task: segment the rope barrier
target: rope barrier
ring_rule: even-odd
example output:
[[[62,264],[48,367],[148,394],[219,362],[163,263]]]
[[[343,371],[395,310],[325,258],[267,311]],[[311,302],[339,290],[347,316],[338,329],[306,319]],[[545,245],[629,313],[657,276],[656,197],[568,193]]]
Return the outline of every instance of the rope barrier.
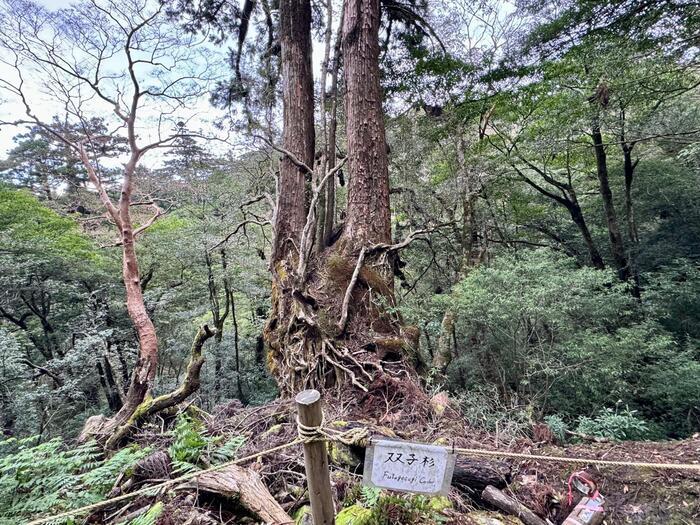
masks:
[[[221,470],[229,466],[246,462],[300,444],[321,441],[342,443],[346,445],[369,445],[371,441],[368,427],[359,427],[341,431],[326,427],[324,418],[319,426],[306,426],[297,420],[298,438],[284,444],[202,470],[188,473],[183,476],[96,503],[48,517],[31,521],[26,525],[43,525],[53,521],[78,515],[97,510],[115,503],[127,500],[140,495],[146,495],[207,473]],[[694,471],[700,473],[700,464],[637,462],[591,458],[563,457],[471,448],[443,447],[455,454],[546,461],[573,464],[612,466],[627,466],[639,468],[647,468]]]
[[[298,416],[296,421],[298,436],[304,442],[327,441],[336,441],[350,446],[359,444],[367,441],[369,437],[369,429],[366,427],[358,427],[349,429],[345,431],[341,431],[331,428],[325,427],[325,416],[322,416],[322,422],[317,426],[308,426],[300,422]]]
[[[461,448],[447,445],[446,449],[456,454],[492,457],[504,457],[518,459],[523,459],[575,464],[610,466],[627,466],[641,468],[652,468],[672,470],[684,470],[700,472],[700,464],[659,463],[651,462],[639,462],[590,458],[562,457],[473,448]],[[369,443],[369,429],[366,427],[350,429],[344,432],[327,428],[324,420],[317,426],[306,426],[297,420],[298,434],[300,439],[305,442],[318,441],[338,441],[347,445],[356,445]]]
[[[663,463],[647,462],[638,462],[615,460],[608,460],[593,458],[565,457],[552,456],[489,450],[484,449],[464,448],[455,447],[454,450],[457,454],[496,457],[505,457],[519,459],[537,460],[563,463],[610,466],[627,466],[641,468],[651,468],[673,470],[684,470],[700,472],[700,464]]]

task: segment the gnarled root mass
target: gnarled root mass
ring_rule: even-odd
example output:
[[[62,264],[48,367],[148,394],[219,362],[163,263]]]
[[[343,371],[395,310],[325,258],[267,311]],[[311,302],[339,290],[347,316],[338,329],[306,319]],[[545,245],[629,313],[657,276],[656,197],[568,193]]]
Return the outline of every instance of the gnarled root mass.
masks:
[[[270,320],[265,328],[264,336],[269,348],[268,363],[271,372],[276,378],[283,396],[291,396],[304,389],[311,388],[327,389],[347,384],[366,394],[374,382],[381,377],[417,380],[416,371],[418,351],[419,328],[404,325],[402,317],[395,310],[393,290],[384,258],[366,256],[370,251],[363,249],[358,256],[347,255],[342,249],[333,247],[311,261],[307,280],[295,278],[293,271],[283,262],[278,263],[273,284],[272,299],[273,308]]]

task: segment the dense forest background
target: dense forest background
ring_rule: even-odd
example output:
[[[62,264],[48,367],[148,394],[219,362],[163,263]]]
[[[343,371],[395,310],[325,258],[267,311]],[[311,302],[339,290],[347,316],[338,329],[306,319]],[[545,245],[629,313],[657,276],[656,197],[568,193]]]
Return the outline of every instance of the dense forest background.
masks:
[[[447,0],[443,2],[383,2],[380,57],[389,158],[392,239],[396,242],[421,232],[393,261],[396,302],[388,307],[420,331],[420,342],[409,350],[428,390],[447,389],[474,425],[499,433],[504,441],[516,439],[544,419],[555,432],[630,439],[687,437],[700,429],[700,85],[697,57],[700,18],[693,2],[523,1],[516,2]],[[154,109],[138,130],[168,122],[171,137],[134,169],[132,205],[140,267],[139,287],[160,342],[154,393],[173,391],[184,379],[194,334],[205,322],[219,330],[205,346],[201,383],[193,402],[207,410],[226,401],[260,405],[278,396],[262,331],[271,308],[272,207],[280,161],[281,105],[278,52],[265,29],[279,16],[275,1],[257,8],[225,4],[217,14],[206,12],[212,5],[181,0],[158,10],[151,36],[139,42],[140,49],[166,41],[160,53],[201,71],[188,75],[188,91],[177,94],[202,109],[185,118],[174,109]],[[114,23],[89,1],[57,12],[15,0],[3,3],[2,39],[2,124],[21,123],[0,167],[0,423],[4,436],[76,436],[89,415],[116,413],[124,403],[138,354],[138,338],[125,307],[121,244],[81,157],[59,137],[110,137],[88,145],[87,154],[98,160],[100,183],[107,194],[119,197],[121,167],[129,155],[129,138],[111,134],[113,118],[91,97],[39,75],[61,103],[26,112],[37,121],[14,115],[23,78],[11,75],[44,34],[17,31],[45,17],[61,31],[61,46],[83,46],[96,25]],[[344,91],[325,76],[314,84],[315,99],[337,111],[337,158],[346,153]],[[326,22],[326,9],[319,4],[311,11],[314,42],[329,42],[330,58],[340,62],[334,36],[339,24]],[[332,175],[336,224],[343,223],[347,190],[346,169]],[[314,58],[313,68],[331,70],[328,55]],[[325,113],[315,121],[319,142],[327,124]],[[207,124],[197,120],[200,114],[217,117]],[[202,48],[197,58],[183,53]]]

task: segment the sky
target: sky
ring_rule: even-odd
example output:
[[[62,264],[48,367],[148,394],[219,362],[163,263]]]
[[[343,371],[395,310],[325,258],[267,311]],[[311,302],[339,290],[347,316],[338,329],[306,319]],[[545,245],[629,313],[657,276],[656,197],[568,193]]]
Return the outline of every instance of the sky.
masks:
[[[5,157],[9,151],[14,147],[13,137],[24,129],[13,126],[2,126],[0,129],[0,159]],[[23,116],[22,109],[20,105],[14,100],[8,100],[0,96],[0,111],[3,119],[8,117],[19,118]],[[37,3],[41,4],[49,9],[54,10],[69,6],[71,2],[68,0],[37,0]],[[0,64],[0,77],[7,78],[9,74]]]
[[[475,16],[473,3],[469,0],[443,0],[440,5],[452,7],[444,13],[458,14],[453,20],[445,19],[438,10],[429,18],[448,32],[456,42],[445,42],[452,51],[459,50],[478,49],[480,40],[488,40],[489,34],[482,35],[480,19]],[[26,87],[32,95],[31,104],[35,112],[43,119],[50,119],[54,114],[61,113],[61,107],[49,98],[41,95],[35,87]],[[25,117],[23,105],[16,99],[9,99],[0,92],[0,118],[4,120],[12,120]],[[13,139],[22,129],[10,126],[2,126],[0,130],[0,160],[15,146]],[[501,0],[495,12],[499,20],[497,24],[506,33],[514,29],[506,25],[504,20],[514,8],[510,0]],[[67,7],[73,2],[69,0],[34,0],[38,3],[51,10]],[[319,79],[322,50],[321,42],[315,42],[313,57],[315,78]],[[205,116],[214,112],[213,108],[209,105],[208,96],[203,96],[197,105],[197,112]],[[0,79],[15,78],[12,69],[0,64]],[[111,108],[105,107],[97,110],[111,117]],[[222,51],[211,47],[211,55]],[[219,62],[222,67],[226,67],[226,61],[222,58]],[[148,128],[144,126],[142,134],[150,133]],[[0,20],[4,14],[0,13]],[[42,80],[35,77],[35,81]]]
[[[222,74],[217,66],[226,64],[225,60],[216,58],[219,50],[206,48],[181,46],[180,52],[173,54],[168,52],[158,60],[168,65],[179,54],[183,53],[187,56],[171,73],[160,70],[164,77],[153,77],[150,72],[158,69],[142,63],[138,67],[141,88],[148,87],[157,91],[174,78],[191,74],[198,75],[205,70],[208,77]],[[33,113],[46,123],[56,114],[61,118],[66,111],[59,97],[47,93],[47,88],[43,85],[46,75],[33,69],[23,69],[24,84],[23,89]],[[184,121],[191,125],[187,127],[193,131],[213,130],[211,120],[219,113],[210,106],[208,90],[193,101],[191,108],[179,108],[165,118],[164,133],[171,134],[176,122]],[[143,98],[144,105],[139,110],[137,129],[141,146],[158,140],[158,117],[164,114],[169,115],[167,107],[154,105],[152,97]],[[88,117],[103,116],[109,128],[115,128],[119,123],[110,105],[96,97],[88,87],[83,87],[81,97],[86,100],[84,115]],[[0,90],[0,120],[11,121],[27,118],[22,102],[17,96]],[[18,134],[26,131],[27,126],[0,126],[0,159],[4,158],[16,144],[13,139]],[[126,74],[124,57],[122,51],[111,60],[106,60],[101,67],[101,75]],[[117,88],[128,98],[132,87],[128,80],[114,84],[108,79],[101,83],[110,96],[116,97]],[[76,47],[63,54],[88,67],[86,75],[91,77],[93,69],[89,57]],[[18,78],[17,73],[13,67],[0,62],[0,78],[16,84]],[[38,0],[41,4],[52,10],[68,6],[71,2],[64,0]],[[158,165],[162,150],[154,150],[143,158],[146,165]],[[78,103],[79,97],[71,95],[71,103]],[[214,131],[206,131],[208,136]],[[135,58],[147,58],[134,55]],[[1,57],[7,60],[12,57]]]

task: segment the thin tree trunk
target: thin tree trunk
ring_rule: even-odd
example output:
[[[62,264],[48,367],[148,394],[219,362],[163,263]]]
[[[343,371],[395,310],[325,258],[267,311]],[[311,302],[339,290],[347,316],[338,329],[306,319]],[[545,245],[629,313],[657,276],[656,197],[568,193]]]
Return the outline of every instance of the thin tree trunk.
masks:
[[[129,387],[122,407],[110,422],[110,427],[114,428],[126,424],[141,402],[146,398],[156,374],[158,361],[158,342],[155,328],[147,310],[142,290],[138,263],[135,246],[134,231],[130,213],[132,185],[132,178],[138,158],[138,153],[132,153],[132,157],[125,168],[124,177],[117,216],[121,235],[122,247],[122,265],[123,281],[125,286],[127,311],[134,325],[139,341],[139,355],[132,374]]]
[[[622,147],[624,163],[624,174],[625,190],[624,188],[626,218],[629,241],[631,248],[628,257],[630,271],[633,279],[634,284],[632,290],[633,296],[640,298],[641,294],[640,278],[636,260],[638,251],[639,240],[632,195],[632,187],[634,179],[634,171],[637,163],[632,160],[632,150],[635,144],[628,144],[623,142]]]
[[[331,100],[331,106],[328,112],[328,125],[326,135],[326,146],[325,153],[326,171],[332,170],[336,164],[337,125],[338,85],[338,80],[340,67],[342,39],[342,29],[345,12],[341,12],[340,27],[333,49],[333,63],[331,69],[331,84],[330,88]],[[334,177],[327,181],[325,192],[325,208],[323,212],[323,220],[321,230],[323,235],[319,244],[324,247],[329,245],[335,224],[336,206],[336,178]],[[333,12],[332,2],[328,1],[327,23],[331,28]],[[322,102],[323,110],[325,113],[325,81]],[[328,50],[330,42],[330,33],[328,33],[326,45]],[[324,124],[326,123],[324,112]]]
[[[631,243],[638,244],[639,240],[634,210],[632,195],[632,189],[634,178],[634,171],[637,163],[632,160],[632,155],[633,145],[623,144],[622,147],[624,163],[625,200],[625,207],[628,235]]]
[[[443,372],[451,361],[453,351],[452,344],[454,329],[454,311],[450,308],[448,308],[445,313],[442,320],[438,342],[438,346],[433,359],[433,366],[438,370]]]
[[[234,340],[235,362],[237,378],[237,386],[238,400],[245,401],[242,389],[241,378],[240,354],[239,347],[239,331],[237,319],[235,303],[232,293],[230,298],[232,322],[234,331]]]
[[[114,378],[114,375],[112,367],[106,354],[102,359],[97,361],[97,368],[101,383],[105,392],[105,396],[108,402],[108,406],[112,412],[116,412],[122,407],[122,399],[118,387]]]
[[[570,200],[568,205],[566,206],[574,223],[575,223],[581,234],[587,247],[591,264],[597,269],[604,269],[605,265],[604,261],[593,239],[579,204],[577,200]]]
[[[625,252],[624,242],[620,230],[609,181],[606,151],[601,132],[597,116],[593,119],[591,136],[593,140],[599,186],[599,192],[602,199],[609,236],[611,251],[618,274],[621,280],[627,280],[629,276],[629,271],[628,264]]]

